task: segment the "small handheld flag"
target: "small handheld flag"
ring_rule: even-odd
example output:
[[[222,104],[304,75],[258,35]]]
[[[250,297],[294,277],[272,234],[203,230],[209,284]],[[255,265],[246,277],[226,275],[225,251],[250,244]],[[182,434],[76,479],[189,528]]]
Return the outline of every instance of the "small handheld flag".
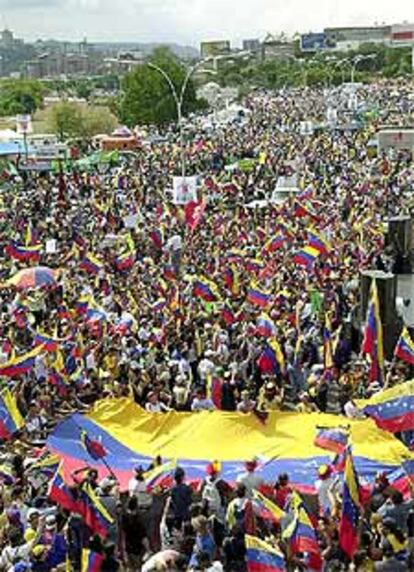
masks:
[[[337,454],[341,454],[346,448],[348,443],[349,432],[346,428],[339,427],[331,428],[323,427],[319,429],[314,441],[314,444],[319,447],[333,452]]]
[[[284,557],[282,553],[266,542],[254,536],[245,535],[247,572],[282,572],[286,570],[286,566]]]
[[[360,491],[357,474],[354,465],[350,446],[348,447],[345,465],[344,479],[342,499],[342,510],[339,528],[339,545],[351,560],[358,548],[358,528],[361,509]]]
[[[82,549],[81,568],[81,572],[100,572],[102,563],[104,559],[102,555],[93,551],[84,548]]]
[[[411,338],[408,329],[404,327],[396,346],[394,352],[394,356],[402,360],[411,365],[414,365],[414,343]]]
[[[24,421],[22,416],[18,408],[17,403],[15,398],[8,388],[5,388],[0,394],[0,438],[6,440],[10,439],[13,435],[23,427]]]

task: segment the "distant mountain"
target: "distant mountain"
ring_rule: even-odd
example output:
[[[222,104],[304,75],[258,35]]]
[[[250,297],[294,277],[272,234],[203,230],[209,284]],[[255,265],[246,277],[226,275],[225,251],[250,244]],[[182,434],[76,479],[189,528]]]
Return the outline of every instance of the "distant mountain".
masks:
[[[95,42],[90,44],[88,44],[96,50],[109,54],[115,54],[121,51],[139,51],[147,55],[151,54],[156,48],[163,46],[167,47],[178,57],[182,59],[193,59],[199,57],[199,52],[195,47],[181,45],[173,43],[152,43],[118,42]]]

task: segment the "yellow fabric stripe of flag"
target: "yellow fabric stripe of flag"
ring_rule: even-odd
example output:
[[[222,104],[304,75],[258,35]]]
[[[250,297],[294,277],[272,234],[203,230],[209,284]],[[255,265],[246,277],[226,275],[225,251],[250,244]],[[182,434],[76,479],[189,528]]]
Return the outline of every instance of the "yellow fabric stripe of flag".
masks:
[[[6,408],[15,425],[17,429],[21,429],[24,424],[24,420],[18,408],[16,399],[7,387],[6,388],[2,391],[1,396]]]
[[[256,497],[269,511],[277,520],[281,520],[285,515],[286,514],[278,505],[274,503],[257,490],[254,490],[254,497]]]
[[[281,552],[271,545],[265,541],[256,537],[249,535],[245,535],[245,539],[246,549],[255,550],[260,551],[266,553],[273,554],[283,559],[284,557]]]
[[[308,245],[303,248],[303,252],[307,253],[308,254],[313,257],[317,257],[320,255],[320,251],[313,247]]]
[[[267,342],[268,344],[275,353],[276,358],[279,365],[282,371],[286,370],[285,369],[285,361],[283,353],[280,345],[276,338],[269,338]]]

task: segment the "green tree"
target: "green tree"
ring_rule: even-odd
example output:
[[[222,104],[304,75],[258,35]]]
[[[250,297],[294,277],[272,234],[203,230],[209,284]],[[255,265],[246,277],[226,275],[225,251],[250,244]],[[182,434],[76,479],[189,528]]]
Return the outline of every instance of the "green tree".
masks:
[[[53,106],[48,113],[47,123],[50,130],[58,135],[59,139],[63,141],[66,138],[79,136],[82,128],[82,115],[80,106],[73,103],[63,101]]]
[[[43,99],[44,89],[41,83],[35,80],[16,80],[8,79],[0,82],[0,115],[32,114],[41,106]]]
[[[176,120],[177,116],[176,104],[170,88],[165,78],[158,72],[147,65],[143,65],[130,72],[124,79],[122,84],[123,94],[120,105],[120,115],[122,122],[131,127],[137,124],[147,124],[152,123],[160,125]],[[161,48],[154,51],[150,61],[165,71],[170,78],[178,94],[179,94],[185,78],[186,70],[168,49]],[[199,108],[194,83],[190,80],[186,90],[182,110],[184,115]]]
[[[95,135],[104,133],[108,134],[112,132],[118,123],[116,117],[112,114],[108,108],[83,105],[67,102],[61,102],[50,109],[47,119],[48,128],[53,132],[57,134],[61,140],[73,137],[85,139],[89,139]]]
[[[118,123],[117,118],[112,114],[108,108],[104,107],[93,107],[90,106],[82,108],[82,126],[80,135],[86,138],[90,138],[98,134],[109,134],[113,132]]]

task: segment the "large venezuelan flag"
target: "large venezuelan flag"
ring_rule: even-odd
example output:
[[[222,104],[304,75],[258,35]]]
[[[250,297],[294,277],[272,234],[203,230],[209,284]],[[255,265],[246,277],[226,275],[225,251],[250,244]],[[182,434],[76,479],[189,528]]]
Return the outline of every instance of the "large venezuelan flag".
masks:
[[[414,454],[409,452],[401,442],[391,434],[378,428],[372,419],[354,420],[340,416],[318,413],[310,414],[270,412],[266,424],[261,424],[255,415],[221,411],[193,413],[168,412],[162,415],[155,415],[144,411],[131,400],[124,398],[101,400],[87,416],[77,414],[59,424],[48,440],[48,447],[63,459],[65,474],[87,463],[97,469],[101,476],[108,474],[102,462],[91,459],[80,440],[80,433],[82,429],[99,440],[107,453],[105,459],[120,481],[122,489],[126,489],[135,465],[142,465],[144,470],[156,455],[160,454],[164,461],[177,460],[177,464],[184,468],[190,480],[199,481],[205,477],[205,469],[213,459],[221,462],[223,478],[233,483],[243,470],[245,460],[256,456],[263,461],[257,470],[267,482],[274,482],[279,473],[288,472],[291,482],[304,492],[314,492],[318,465],[330,463],[332,455],[315,446],[314,439],[319,427],[334,427],[340,425],[349,425],[353,444],[354,460],[360,477],[369,482],[373,482],[378,471],[384,471],[394,485],[403,490],[407,491],[408,479],[401,466],[403,461],[407,460],[405,467],[414,473]]]

